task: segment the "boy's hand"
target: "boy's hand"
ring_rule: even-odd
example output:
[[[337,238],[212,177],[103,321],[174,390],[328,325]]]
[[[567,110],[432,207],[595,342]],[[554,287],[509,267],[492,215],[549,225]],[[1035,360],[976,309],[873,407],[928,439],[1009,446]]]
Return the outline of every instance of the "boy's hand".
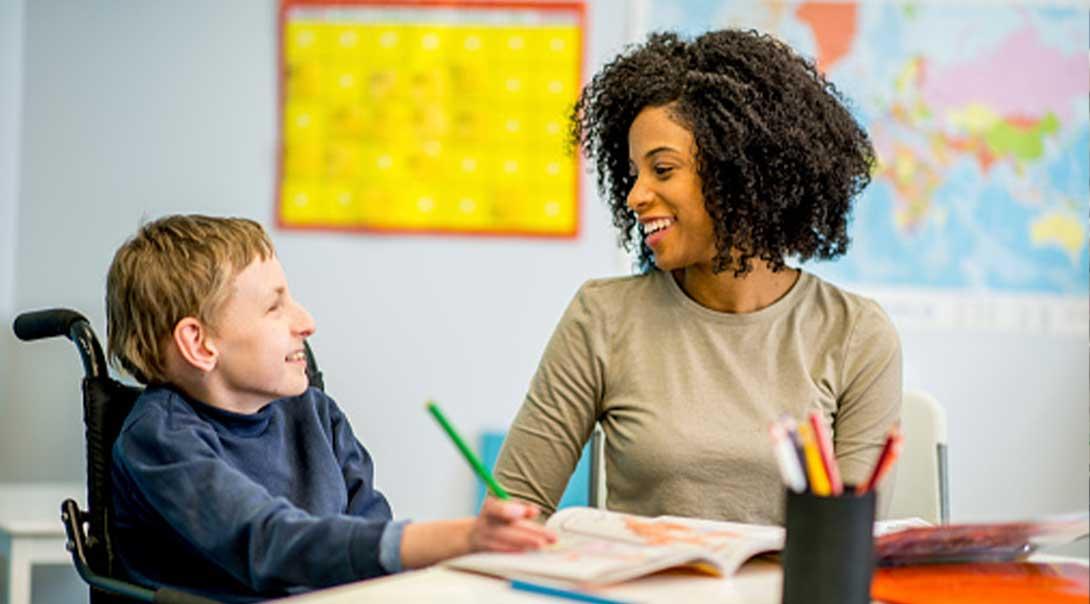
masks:
[[[533,504],[511,500],[505,501],[487,496],[478,516],[471,527],[469,537],[470,551],[517,552],[527,550],[538,549],[556,542],[556,534],[533,520],[539,515],[539,510]]]

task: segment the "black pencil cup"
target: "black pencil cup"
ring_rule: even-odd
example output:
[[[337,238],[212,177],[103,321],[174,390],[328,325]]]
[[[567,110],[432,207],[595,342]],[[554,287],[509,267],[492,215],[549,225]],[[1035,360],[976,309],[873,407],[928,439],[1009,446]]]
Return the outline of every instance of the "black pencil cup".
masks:
[[[873,535],[876,501],[874,490],[859,497],[846,487],[843,495],[822,497],[808,492],[803,493],[787,492],[785,517],[786,543],[781,557],[783,566],[782,604],[869,604],[872,573],[874,566]]]

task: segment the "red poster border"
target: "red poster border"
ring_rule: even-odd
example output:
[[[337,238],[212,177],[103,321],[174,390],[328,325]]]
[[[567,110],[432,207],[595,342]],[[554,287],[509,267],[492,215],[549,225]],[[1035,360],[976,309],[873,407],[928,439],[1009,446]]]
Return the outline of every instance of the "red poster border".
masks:
[[[421,229],[313,224],[309,225],[286,224],[281,215],[281,189],[283,181],[284,157],[283,143],[285,50],[284,32],[288,11],[296,7],[395,7],[452,8],[478,10],[514,9],[553,12],[572,12],[576,15],[579,31],[579,57],[578,82],[581,87],[585,77],[587,7],[582,0],[318,0],[282,0],[278,11],[277,50],[277,109],[276,176],[273,201],[275,224],[279,230],[400,235],[541,239],[553,240],[578,238],[582,222],[583,157],[576,151],[577,172],[574,181],[574,223],[571,232],[542,233],[538,231],[425,228]]]

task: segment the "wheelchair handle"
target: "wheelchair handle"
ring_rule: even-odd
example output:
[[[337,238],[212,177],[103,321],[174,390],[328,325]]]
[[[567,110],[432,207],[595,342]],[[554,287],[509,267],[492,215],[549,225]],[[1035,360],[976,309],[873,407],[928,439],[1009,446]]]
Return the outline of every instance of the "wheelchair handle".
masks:
[[[51,309],[22,313],[16,317],[13,326],[15,334],[20,340],[29,341],[59,336],[65,336],[76,344],[82,360],[86,376],[95,378],[107,375],[105,355],[86,318],[77,311],[61,308]]]
[[[78,321],[88,322],[86,318],[78,312],[68,309],[57,308],[23,313],[17,316],[13,326],[15,334],[20,340],[29,341],[59,336],[68,337],[71,326]]]

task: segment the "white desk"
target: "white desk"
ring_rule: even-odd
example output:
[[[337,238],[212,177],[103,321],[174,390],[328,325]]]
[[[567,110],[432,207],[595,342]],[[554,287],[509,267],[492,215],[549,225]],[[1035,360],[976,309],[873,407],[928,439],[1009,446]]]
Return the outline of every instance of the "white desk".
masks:
[[[513,590],[506,581],[439,567],[432,568],[356,583],[281,600],[285,604],[357,604],[363,602],[525,603],[556,604],[565,600]],[[627,601],[678,604],[682,602],[716,602],[722,604],[780,604],[781,572],[778,563],[754,559],[728,580],[689,574],[657,575],[624,583],[596,593],[604,597]]]
[[[438,567],[355,583],[280,600],[285,604],[355,604],[373,602],[425,603],[429,602],[460,603],[521,603],[556,604],[565,600],[513,590],[504,580]],[[721,604],[780,604],[782,573],[778,563],[757,558],[747,563],[733,577],[721,579],[684,573],[656,575],[624,583],[596,593],[604,597],[623,601],[673,604],[696,602],[715,602]],[[1075,562],[1086,566],[1087,560],[1045,555],[1034,555],[1031,560],[1043,562]]]
[[[65,547],[65,533],[60,517],[60,504],[66,498],[73,498],[83,506],[86,499],[84,483],[0,483],[0,556],[7,558],[8,567],[7,604],[31,604],[31,566],[36,563],[51,564],[70,563],[70,557]]]

